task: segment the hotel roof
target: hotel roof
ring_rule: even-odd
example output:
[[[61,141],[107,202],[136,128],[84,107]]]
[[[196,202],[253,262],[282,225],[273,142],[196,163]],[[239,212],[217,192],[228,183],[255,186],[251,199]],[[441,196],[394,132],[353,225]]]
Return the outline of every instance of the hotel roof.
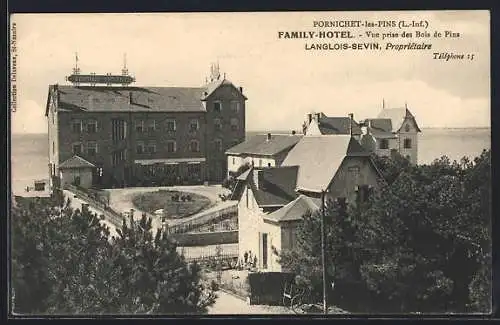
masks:
[[[319,121],[319,127],[321,134],[327,135],[331,134],[346,135],[350,135],[350,125],[351,119],[348,117],[329,117],[321,113]],[[352,121],[352,133],[356,135],[361,135],[361,129],[359,125],[356,121]]]
[[[52,96],[53,91],[57,90],[58,98],[58,108],[62,110],[71,111],[89,111],[98,112],[121,111],[158,112],[202,112],[206,111],[203,101],[209,97],[217,88],[224,85],[228,85],[234,88],[236,92],[246,99],[246,98],[229,80],[223,79],[208,84],[202,87],[141,87],[119,86],[81,86],[51,85],[49,88],[49,93],[48,97]],[[47,116],[49,105],[47,100],[46,114]]]

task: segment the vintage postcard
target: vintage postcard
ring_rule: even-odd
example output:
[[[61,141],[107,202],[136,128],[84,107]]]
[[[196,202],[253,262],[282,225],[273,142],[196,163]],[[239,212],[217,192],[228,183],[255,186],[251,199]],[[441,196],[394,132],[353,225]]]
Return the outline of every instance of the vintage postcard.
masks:
[[[10,315],[14,317],[41,315],[126,315],[247,314],[414,315],[490,314],[492,310],[491,287],[490,13],[484,10],[444,11],[269,12],[117,14],[14,14],[10,23],[11,231]]]

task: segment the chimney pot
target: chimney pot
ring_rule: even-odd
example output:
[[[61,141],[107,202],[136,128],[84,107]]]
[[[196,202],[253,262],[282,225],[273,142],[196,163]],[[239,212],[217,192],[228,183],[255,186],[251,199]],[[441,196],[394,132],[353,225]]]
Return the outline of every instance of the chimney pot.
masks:
[[[243,87],[239,87],[240,94],[241,93],[243,93]]]
[[[312,121],[312,114],[310,113],[308,114],[307,115],[309,125]]]

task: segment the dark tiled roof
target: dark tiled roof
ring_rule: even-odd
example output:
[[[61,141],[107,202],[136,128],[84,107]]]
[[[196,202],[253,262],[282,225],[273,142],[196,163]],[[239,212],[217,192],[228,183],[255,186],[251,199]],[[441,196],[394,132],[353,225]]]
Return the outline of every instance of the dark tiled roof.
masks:
[[[404,108],[385,108],[378,114],[378,119],[390,119],[392,124],[392,131],[397,132],[401,129],[402,125],[406,118],[410,118],[414,121],[418,131],[420,131],[415,119],[411,112],[407,108],[403,107]]]
[[[239,91],[229,80],[221,79],[201,87],[141,87],[119,86],[81,86],[53,85],[49,86],[49,96],[53,90],[57,88],[59,99],[59,109],[73,111],[147,111],[200,112],[206,111],[202,101],[211,94],[218,88],[223,85],[230,85]],[[49,101],[47,99],[47,111]],[[132,98],[131,104],[130,97]]]
[[[218,88],[223,85],[231,86],[239,92],[239,89],[230,81],[224,78],[221,79],[212,81],[206,85],[203,94],[202,99],[206,99],[207,98]],[[242,93],[243,98],[247,99]]]
[[[283,162],[282,166],[299,166],[299,170],[297,184],[297,189],[312,192],[320,192],[326,189],[335,175],[342,162],[346,156],[368,156],[371,154],[362,148],[359,142],[350,136],[344,135],[323,135],[319,136],[304,136],[300,142],[291,150]]]
[[[59,108],[72,110],[95,111],[183,111],[191,112],[196,111],[205,111],[201,98],[204,88],[170,87],[150,87],[146,88],[134,87],[100,87],[83,86],[79,87],[67,86],[58,86],[59,100]],[[133,100],[130,105],[130,95]]]
[[[227,154],[233,154],[237,155],[244,154],[251,154],[258,155],[271,156],[279,153],[285,150],[293,147],[302,137],[302,135],[271,135],[271,138],[268,142],[267,138],[267,134],[261,135],[255,135],[250,137],[245,141],[231,148],[226,151]]]
[[[95,165],[80,157],[76,155],[61,163],[59,166],[60,169],[82,168],[90,168],[95,167]]]
[[[373,133],[392,132],[392,123],[391,119],[385,118],[377,118],[373,119],[366,119],[365,122],[366,124],[371,126],[371,130],[369,130]]]
[[[313,212],[319,209],[319,206],[310,198],[304,195],[300,195],[298,198],[279,209],[269,214],[264,215],[263,219],[275,222],[281,222],[301,220],[304,215],[309,212]]]
[[[258,169],[252,169],[252,175],[250,179],[250,184],[256,200],[259,206],[283,206],[295,199],[298,195],[295,191],[297,179],[298,169],[297,165],[290,167],[282,167]],[[258,180],[259,184],[255,184],[255,178],[254,173],[258,173]]]
[[[349,117],[328,117],[323,114],[319,120],[319,128],[321,133],[325,135],[332,134],[338,134],[349,135],[350,133],[349,127],[351,122]],[[355,136],[361,134],[361,129],[359,125],[356,121],[352,121],[352,131]]]

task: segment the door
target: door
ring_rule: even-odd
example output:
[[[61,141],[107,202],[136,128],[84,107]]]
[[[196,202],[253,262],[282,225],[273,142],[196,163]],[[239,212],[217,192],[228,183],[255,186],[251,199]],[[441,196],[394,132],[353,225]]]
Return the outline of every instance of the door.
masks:
[[[268,235],[267,233],[263,233],[262,236],[262,267],[263,269],[267,269],[268,267]]]

